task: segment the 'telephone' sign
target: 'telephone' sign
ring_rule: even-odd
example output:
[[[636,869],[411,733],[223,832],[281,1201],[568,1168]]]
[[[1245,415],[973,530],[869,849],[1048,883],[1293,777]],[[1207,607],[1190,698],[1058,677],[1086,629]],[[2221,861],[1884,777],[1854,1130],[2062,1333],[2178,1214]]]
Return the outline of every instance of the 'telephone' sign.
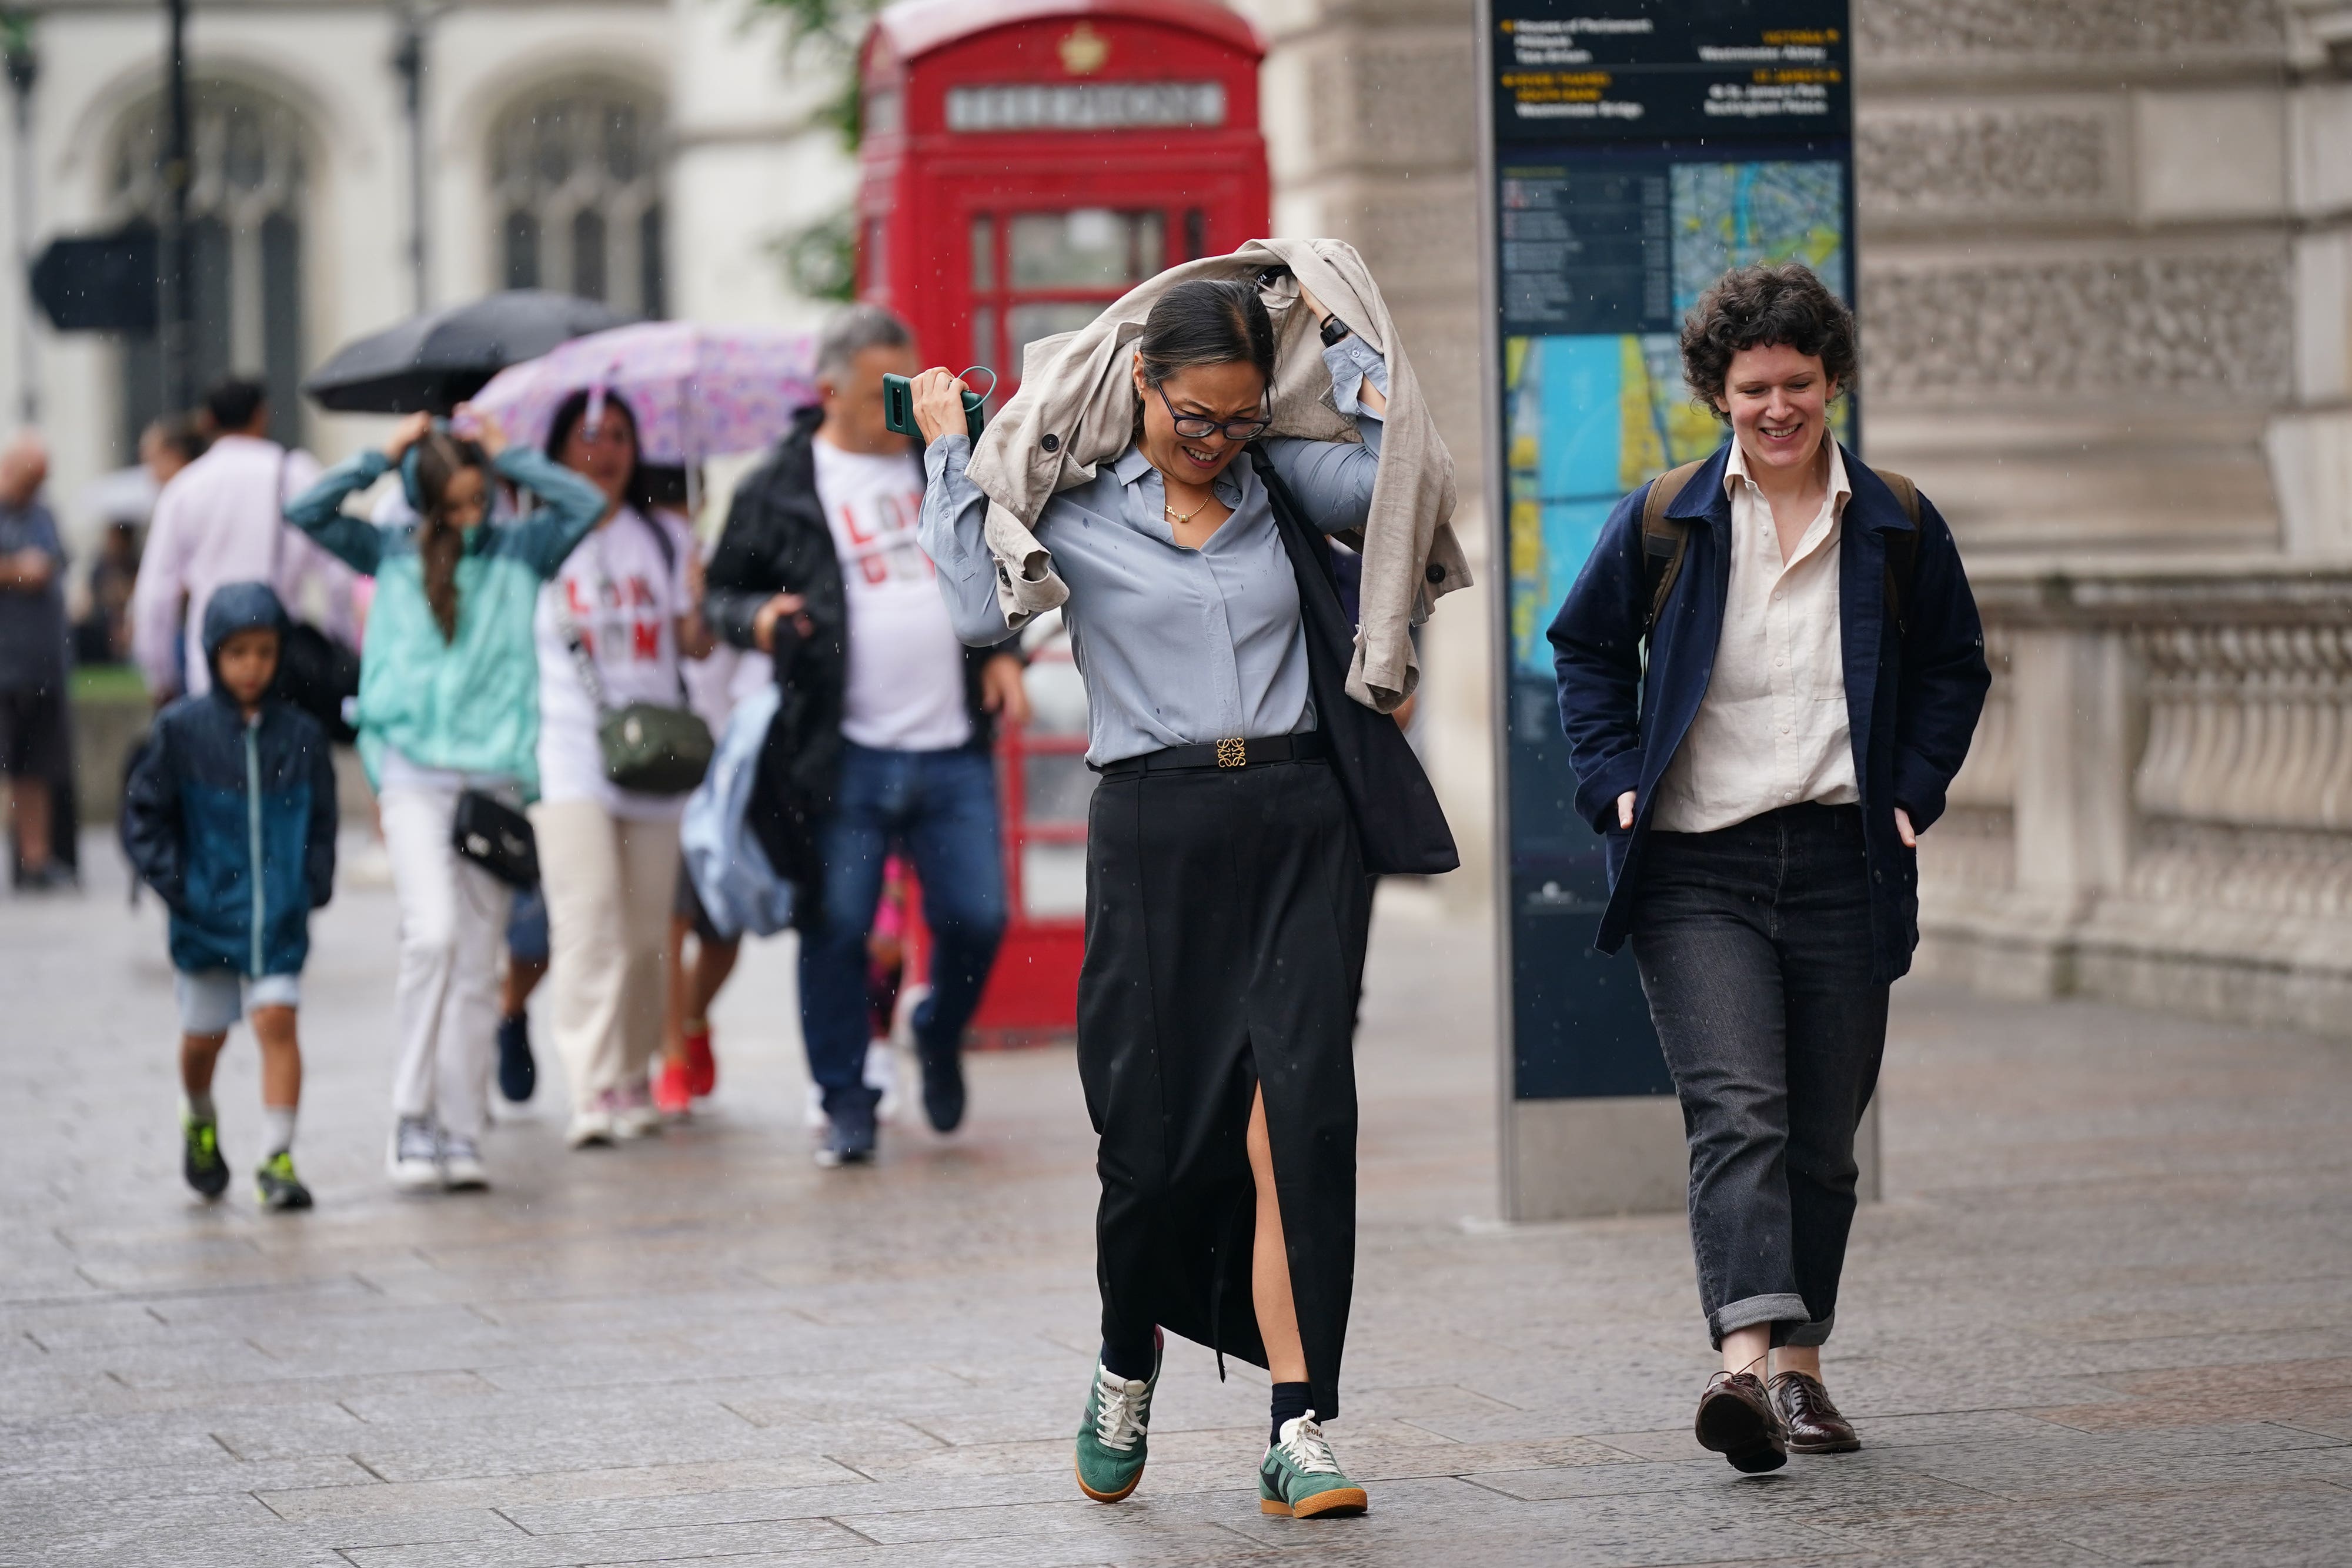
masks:
[[[1547,628],[1617,500],[1663,470],[1715,450],[1725,427],[1692,401],[1681,380],[1678,326],[1702,293],[1732,266],[1800,259],[1849,302],[1853,295],[1848,7],[1818,0],[1489,0],[1491,298],[1500,377],[1496,464],[1508,564],[1507,607],[1497,653],[1505,698],[1501,765],[1512,1095],[1519,1101],[1670,1092],[1630,958],[1599,959],[1588,948],[1607,891],[1599,838],[1571,808],[1574,785],[1557,717]],[[1851,399],[1835,405],[1840,436],[1853,438]]]

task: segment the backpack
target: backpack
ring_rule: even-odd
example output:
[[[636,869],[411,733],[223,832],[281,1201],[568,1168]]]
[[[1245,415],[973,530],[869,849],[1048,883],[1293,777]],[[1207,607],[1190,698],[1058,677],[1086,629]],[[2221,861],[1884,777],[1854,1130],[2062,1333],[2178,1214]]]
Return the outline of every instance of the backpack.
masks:
[[[1667,507],[1708,459],[1699,459],[1679,465],[1653,480],[1645,496],[1641,515],[1644,573],[1654,583],[1650,604],[1641,632],[1646,643],[1677,579],[1688,549],[1687,519],[1666,517]],[[1916,573],[1921,512],[1917,488],[1908,477],[1883,467],[1871,469],[1894,493],[1913,529],[1888,538],[1885,566],[1885,601],[1899,636],[1907,632],[1907,607]]]

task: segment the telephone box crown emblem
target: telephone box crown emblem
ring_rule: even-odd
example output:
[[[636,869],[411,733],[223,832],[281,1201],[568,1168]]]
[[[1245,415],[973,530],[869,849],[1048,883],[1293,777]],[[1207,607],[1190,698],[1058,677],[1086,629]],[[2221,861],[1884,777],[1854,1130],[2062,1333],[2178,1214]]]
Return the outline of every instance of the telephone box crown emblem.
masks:
[[[1110,51],[1109,41],[1082,20],[1058,44],[1058,53],[1066,71],[1073,76],[1087,76],[1099,70],[1108,60]]]

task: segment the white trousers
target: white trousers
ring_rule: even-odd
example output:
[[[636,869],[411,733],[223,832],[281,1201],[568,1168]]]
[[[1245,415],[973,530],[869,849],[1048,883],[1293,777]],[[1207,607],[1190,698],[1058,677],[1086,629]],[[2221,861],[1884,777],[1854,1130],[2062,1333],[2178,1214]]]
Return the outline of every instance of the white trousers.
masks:
[[[399,1055],[392,1096],[397,1116],[432,1118],[453,1134],[478,1139],[486,1124],[488,1086],[499,1015],[498,990],[500,959],[511,894],[505,885],[455,852],[450,842],[457,790],[401,785],[380,797],[381,819],[399,908],[399,956],[394,998]]]
[[[679,867],[677,821],[617,819],[594,801],[566,800],[531,807],[549,918],[551,948],[547,983],[554,1043],[566,1072],[576,1111],[589,1109],[603,1093],[643,1081],[661,1042],[666,989],[665,954]]]

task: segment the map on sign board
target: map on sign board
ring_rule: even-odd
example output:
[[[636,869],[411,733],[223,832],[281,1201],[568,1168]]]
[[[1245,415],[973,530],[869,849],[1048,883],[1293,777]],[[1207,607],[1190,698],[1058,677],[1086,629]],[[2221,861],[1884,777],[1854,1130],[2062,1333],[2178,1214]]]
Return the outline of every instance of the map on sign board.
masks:
[[[1672,244],[1675,309],[1685,313],[1717,278],[1732,267],[1800,260],[1811,268],[1834,293],[1850,298],[1845,275],[1843,166],[1832,162],[1675,163],[1671,179]]]
[[[1552,665],[1546,629],[1618,500],[1657,473],[1713,453],[1726,435],[1720,421],[1693,401],[1683,381],[1677,337],[1670,331],[1507,335],[1505,340],[1504,421],[1513,664],[1526,675],[1549,681]],[[1848,298],[1843,166],[1832,161],[1672,163],[1667,172],[1666,256],[1674,315],[1679,319],[1727,268],[1798,260],[1811,267],[1833,291]],[[1832,423],[1841,440],[1850,438],[1851,406],[1843,399],[1832,407]]]

